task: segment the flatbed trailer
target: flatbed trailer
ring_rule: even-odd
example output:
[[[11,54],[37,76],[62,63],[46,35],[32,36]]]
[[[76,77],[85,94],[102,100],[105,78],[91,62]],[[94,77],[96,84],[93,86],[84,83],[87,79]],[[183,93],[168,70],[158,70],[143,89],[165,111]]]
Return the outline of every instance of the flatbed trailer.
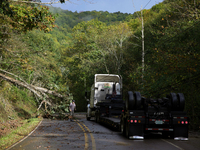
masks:
[[[100,123],[110,127],[113,129],[118,130],[116,131],[120,131],[120,118],[105,117],[100,117],[99,122]]]
[[[122,109],[124,108],[125,104],[123,100],[118,98],[114,98],[111,100],[104,100],[103,102],[99,102],[97,105],[97,107],[95,115],[95,121],[102,124],[110,127],[115,130],[120,131],[120,120]]]

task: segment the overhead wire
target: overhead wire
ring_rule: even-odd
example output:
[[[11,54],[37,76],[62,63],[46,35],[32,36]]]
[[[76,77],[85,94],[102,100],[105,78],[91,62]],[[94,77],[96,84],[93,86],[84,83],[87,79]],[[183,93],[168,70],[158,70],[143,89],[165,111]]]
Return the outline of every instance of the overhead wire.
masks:
[[[150,0],[144,7],[142,10],[146,8],[146,6],[152,1]]]

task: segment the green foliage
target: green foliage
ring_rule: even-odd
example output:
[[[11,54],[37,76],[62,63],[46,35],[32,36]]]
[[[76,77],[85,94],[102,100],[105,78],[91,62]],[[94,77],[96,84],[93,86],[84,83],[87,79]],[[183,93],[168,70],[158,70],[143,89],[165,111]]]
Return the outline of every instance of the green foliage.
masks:
[[[52,31],[49,33],[54,37],[56,37],[59,43],[66,47],[67,46],[69,46],[70,40],[72,38],[71,34],[74,30],[72,32],[72,28],[80,23],[89,21],[94,19],[95,20],[96,19],[103,23],[104,23],[107,25],[109,25],[121,22],[128,21],[131,19],[136,17],[136,14],[133,14],[135,15],[125,13],[125,14],[120,12],[112,13],[100,11],[94,11],[88,12],[90,11],[78,12],[73,12],[66,10],[62,10],[61,8],[49,7],[49,9],[53,14],[57,16],[56,19],[55,23],[58,27],[56,28]]]
[[[28,135],[29,133],[35,129],[41,120],[42,119],[36,118],[30,118],[32,119],[27,119],[22,121],[20,120],[16,121],[18,122],[13,123],[11,132],[6,135],[2,137],[0,137],[0,148],[2,149],[6,149],[20,140],[24,137]],[[18,128],[13,128],[13,124],[15,126],[18,124],[20,124]],[[10,124],[12,124],[11,122]]]
[[[1,82],[0,93],[1,93],[0,98],[1,96],[0,105],[0,112],[5,114],[3,115],[5,116],[0,116],[0,119],[2,122],[7,120],[10,119],[16,119],[21,118],[21,119],[34,117],[34,113],[35,113],[37,107],[37,103],[35,101],[34,95],[31,93],[26,89],[18,88],[14,86],[11,86],[9,83],[5,82]]]
[[[42,6],[37,7],[29,4],[13,2],[9,4],[7,4],[8,2],[6,2],[6,4],[7,7],[5,8],[0,7],[2,9],[4,14],[10,14],[10,22],[9,22],[13,29],[21,32],[21,31],[25,32],[33,29],[34,28],[40,29],[45,31],[46,32],[50,31],[54,26],[55,17],[48,11],[48,7]],[[7,6],[7,5],[9,5],[9,7]]]

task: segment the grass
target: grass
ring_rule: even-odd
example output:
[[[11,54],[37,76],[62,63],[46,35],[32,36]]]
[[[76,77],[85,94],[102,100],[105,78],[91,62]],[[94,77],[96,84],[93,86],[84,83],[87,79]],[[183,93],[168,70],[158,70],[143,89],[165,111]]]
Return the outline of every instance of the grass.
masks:
[[[24,137],[28,135],[31,131],[35,129],[35,128],[39,123],[42,119],[38,118],[30,118],[32,119],[24,120],[22,121],[23,125],[20,127],[16,129],[14,129],[8,134],[0,138],[0,149],[5,149],[9,147],[20,140]]]

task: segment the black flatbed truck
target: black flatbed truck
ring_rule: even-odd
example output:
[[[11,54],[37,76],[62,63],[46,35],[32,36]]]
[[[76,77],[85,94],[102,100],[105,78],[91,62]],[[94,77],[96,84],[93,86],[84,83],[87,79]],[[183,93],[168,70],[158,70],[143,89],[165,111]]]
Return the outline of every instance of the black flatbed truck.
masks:
[[[104,74],[96,74],[94,84],[91,89],[91,95],[88,106],[87,114],[86,117],[89,121],[91,117],[95,117],[95,121],[105,125],[122,132],[127,138],[132,139],[144,139],[146,134],[150,132],[161,132],[164,137],[174,138],[174,140],[188,140],[188,132],[189,118],[184,111],[185,101],[184,95],[181,93],[171,93],[165,97],[156,99],[142,97],[139,92],[128,91],[128,98],[124,102],[122,99],[122,80],[121,76],[116,75]],[[116,95],[116,90],[120,91]],[[112,90],[112,92],[109,91]]]

